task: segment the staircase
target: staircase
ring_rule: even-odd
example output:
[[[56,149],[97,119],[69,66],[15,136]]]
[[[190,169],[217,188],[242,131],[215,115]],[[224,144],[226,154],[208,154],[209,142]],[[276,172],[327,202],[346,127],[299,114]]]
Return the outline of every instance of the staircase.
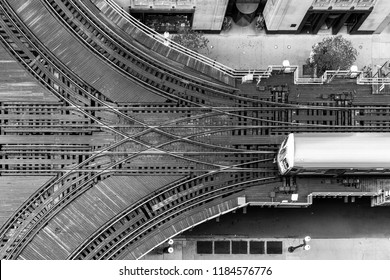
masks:
[[[390,206],[390,191],[386,190],[388,191],[383,191],[379,194],[377,196],[373,196],[371,199],[371,207],[380,206]]]

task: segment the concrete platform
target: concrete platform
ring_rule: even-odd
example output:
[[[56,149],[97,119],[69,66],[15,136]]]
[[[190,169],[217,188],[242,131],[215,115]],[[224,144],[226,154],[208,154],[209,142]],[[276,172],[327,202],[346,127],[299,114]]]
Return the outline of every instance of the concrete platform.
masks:
[[[390,260],[390,238],[375,238],[333,239],[313,239],[307,244],[310,244],[310,250],[296,249],[293,253],[288,252],[288,247],[292,246],[296,246],[303,243],[301,239],[260,239],[267,241],[281,241],[283,244],[283,250],[282,254],[197,254],[196,249],[196,242],[202,239],[186,239],[180,238],[175,240],[173,246],[174,250],[173,253],[157,253],[154,251],[145,256],[144,260],[244,260],[335,260]],[[230,238],[214,236],[214,240],[228,240],[232,241],[239,240],[250,240],[239,238]]]
[[[355,202],[346,202],[342,199],[325,199],[315,198],[312,207],[291,209],[283,208],[272,208],[248,207],[246,214],[239,210],[235,213],[226,214],[220,217],[219,221],[213,220],[202,224],[174,238],[174,252],[170,254],[163,253],[162,248],[168,244],[162,244],[160,248],[149,253],[143,259],[160,260],[176,259],[207,260],[253,260],[258,259],[269,260],[390,260],[390,210],[386,207],[371,207],[369,198],[356,198]],[[196,241],[278,241],[282,242],[282,254],[250,254],[250,242],[246,254],[197,254]],[[293,253],[288,253],[288,247],[300,245],[305,236],[310,236],[312,240],[308,243],[311,247],[310,251],[305,251],[301,248],[296,249]]]
[[[302,66],[310,54],[313,45],[321,41],[325,37],[332,36],[331,30],[321,30],[317,35],[273,35],[267,34],[263,31],[256,30],[254,25],[256,20],[254,20],[250,26],[245,27],[241,27],[234,24],[229,31],[218,34],[208,34],[204,35],[209,39],[209,51],[204,53],[209,57],[219,62],[236,69],[259,69],[269,65],[281,65],[283,60],[288,59],[291,65],[297,65]],[[367,35],[351,35],[347,34],[346,30],[342,29],[338,34],[351,41],[358,52],[358,56],[355,64],[361,69],[364,66],[373,65],[371,66],[380,65],[390,59],[390,24],[381,34]]]

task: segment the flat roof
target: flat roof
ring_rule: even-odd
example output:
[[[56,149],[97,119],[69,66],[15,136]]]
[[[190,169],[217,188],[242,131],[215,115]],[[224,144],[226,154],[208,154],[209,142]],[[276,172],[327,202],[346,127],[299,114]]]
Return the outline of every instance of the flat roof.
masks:
[[[294,160],[294,166],[298,166],[304,168],[371,168],[390,168],[390,133],[306,133],[298,134],[294,133],[294,145],[295,149]]]

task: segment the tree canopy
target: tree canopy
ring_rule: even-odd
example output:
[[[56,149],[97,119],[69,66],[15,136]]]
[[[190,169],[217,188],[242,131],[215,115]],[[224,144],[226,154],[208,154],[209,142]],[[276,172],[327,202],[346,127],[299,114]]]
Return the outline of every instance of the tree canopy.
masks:
[[[172,41],[173,41],[185,47],[197,52],[202,49],[208,49],[208,45],[209,39],[205,38],[202,32],[198,32],[191,30],[184,30],[173,36]]]
[[[326,70],[338,70],[336,69],[346,70],[350,68],[356,60],[358,54],[357,50],[353,47],[351,42],[339,35],[339,36],[328,37],[323,39],[322,42],[317,43],[312,47],[312,51],[309,58],[307,60],[307,64],[311,67],[317,70],[317,76],[321,76]]]

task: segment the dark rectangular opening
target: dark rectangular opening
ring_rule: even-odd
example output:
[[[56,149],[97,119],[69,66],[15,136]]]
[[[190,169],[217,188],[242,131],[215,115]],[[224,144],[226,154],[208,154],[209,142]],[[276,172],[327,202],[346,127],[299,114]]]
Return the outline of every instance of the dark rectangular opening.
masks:
[[[248,245],[247,241],[232,241],[232,254],[247,254],[247,249]]]
[[[212,241],[197,241],[197,254],[212,254],[213,249],[212,246]]]
[[[250,241],[250,254],[263,254],[265,253],[265,249],[264,248],[265,242],[263,241]]]
[[[215,241],[214,244],[214,253],[217,254],[230,254],[230,241]]]
[[[268,241],[267,244],[267,254],[282,254],[283,250],[283,245],[282,241]]]

